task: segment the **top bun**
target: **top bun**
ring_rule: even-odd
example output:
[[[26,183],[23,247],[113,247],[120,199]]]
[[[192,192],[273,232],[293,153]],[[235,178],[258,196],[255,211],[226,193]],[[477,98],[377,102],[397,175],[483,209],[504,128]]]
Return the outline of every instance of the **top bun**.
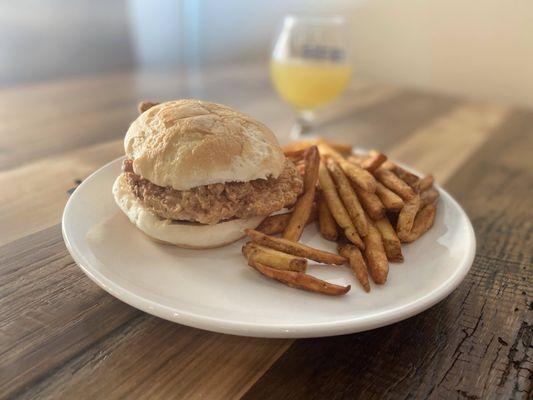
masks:
[[[145,111],[131,124],[126,135],[124,144],[127,157],[133,160],[133,169],[136,174],[159,186],[170,186],[177,190],[187,190],[194,187],[217,183],[236,181],[244,182],[271,176],[277,178],[284,168],[284,155],[273,133],[263,124],[229,107],[218,104],[196,100],[186,99],[161,103]]]

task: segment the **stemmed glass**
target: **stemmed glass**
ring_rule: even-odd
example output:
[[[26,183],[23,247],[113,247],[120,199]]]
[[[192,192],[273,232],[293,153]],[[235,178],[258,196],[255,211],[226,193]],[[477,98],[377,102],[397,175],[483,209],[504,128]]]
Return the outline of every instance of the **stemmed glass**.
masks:
[[[344,18],[340,16],[301,16],[289,15],[284,18],[281,30],[274,45],[271,58],[270,67],[271,78],[279,95],[295,109],[297,116],[297,120],[291,132],[291,138],[295,139],[311,131],[315,112],[319,107],[330,102],[339,96],[348,84],[352,70],[348,59],[347,38],[347,25]]]

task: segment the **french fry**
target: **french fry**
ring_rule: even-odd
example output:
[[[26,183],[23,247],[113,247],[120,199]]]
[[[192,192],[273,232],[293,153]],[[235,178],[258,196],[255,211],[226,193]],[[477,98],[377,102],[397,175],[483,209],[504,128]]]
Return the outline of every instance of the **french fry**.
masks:
[[[414,189],[416,187],[420,178],[416,175],[412,173],[401,167],[389,160],[383,163],[382,167],[395,173],[399,178],[405,182]]]
[[[353,148],[353,145],[346,143],[334,142],[326,140],[326,143],[332,148],[336,151],[344,155],[347,155],[351,153]]]
[[[301,153],[302,156],[304,151],[312,145],[315,144],[313,141],[307,140],[304,140],[300,141],[295,141],[281,147],[285,155],[292,153],[302,152]]]
[[[307,261],[305,258],[297,257],[266,247],[258,245],[254,243],[249,242],[242,246],[242,253],[249,261],[251,260],[266,264],[271,267],[277,269],[304,272],[307,267]]]
[[[420,179],[418,176],[397,165],[395,165],[394,169],[394,173],[402,180],[407,183],[407,184],[413,188],[416,188]]]
[[[388,160],[382,164],[382,168],[387,169],[393,171],[395,170],[396,166],[397,165],[390,160]],[[372,150],[368,153],[372,154],[376,151],[374,150]]]
[[[291,213],[286,213],[282,214],[278,214],[269,216],[263,220],[256,230],[269,235],[279,234],[284,231],[291,217]],[[316,220],[317,216],[317,210],[315,205],[313,205],[310,215],[305,225],[307,225]]]
[[[347,157],[347,161],[357,165],[361,167],[366,157],[359,154],[352,154]]]
[[[283,214],[278,214],[269,216],[262,221],[260,225],[255,229],[269,235],[275,234],[282,233],[287,225],[290,218],[291,213],[285,213]]]
[[[340,153],[335,150],[324,141],[319,141],[318,146],[321,156],[329,157],[335,160],[354,184],[362,190],[373,193],[375,190],[375,186],[376,182],[372,174],[355,164],[348,162]]]
[[[298,241],[299,240],[311,212],[311,208],[315,197],[316,186],[318,179],[318,172],[320,161],[320,155],[316,146],[311,146],[306,150],[305,157],[304,193],[298,198],[295,206],[288,224],[283,233],[283,238],[294,241]]]
[[[428,189],[432,186],[434,182],[434,178],[433,175],[429,174],[419,180],[416,185],[415,188],[417,191],[421,192]]]
[[[416,215],[419,211],[421,202],[420,195],[416,194],[411,200],[407,201],[398,216],[397,229],[397,233],[400,240],[405,240],[412,228]]]
[[[300,289],[330,295],[344,295],[351,289],[350,285],[346,286],[342,286],[330,283],[306,274],[305,273],[283,270],[276,269],[254,260],[249,260],[249,265],[265,276],[279,281],[289,286]]]
[[[361,284],[365,292],[370,292],[370,286],[368,276],[368,272],[367,267],[360,250],[355,246],[351,244],[339,244],[338,248],[339,254],[348,259],[351,268],[360,284]]]
[[[301,177],[305,177],[305,163],[297,163],[296,166],[296,168]]]
[[[384,284],[387,279],[389,267],[387,258],[380,232],[378,231],[373,222],[369,220],[368,223],[368,233],[364,240],[365,246],[364,253],[371,277],[376,284]]]
[[[378,219],[382,218],[385,214],[385,208],[383,204],[379,198],[376,193],[372,193],[361,190],[354,186],[359,200],[367,214],[373,219]]]
[[[378,168],[374,173],[374,175],[378,181],[402,198],[402,199],[407,201],[411,199],[415,196],[415,192],[412,187],[411,187],[401,179],[393,172],[387,169],[383,168]]]
[[[420,210],[416,217],[412,228],[408,235],[402,239],[402,242],[407,243],[413,242],[421,236],[431,228],[434,222],[436,213],[436,204],[433,203],[426,206]]]
[[[328,264],[341,265],[345,263],[346,259],[336,254],[321,250],[296,242],[263,234],[263,233],[250,229],[246,229],[245,233],[253,242],[266,247],[296,256],[305,258],[316,261],[320,263]]]
[[[421,208],[427,205],[435,203],[438,199],[439,197],[439,193],[437,189],[433,187],[429,187],[431,188],[425,190],[420,193],[421,201]]]
[[[364,169],[370,172],[372,172],[376,170],[386,161],[387,161],[387,156],[382,153],[373,151],[375,152],[370,153],[369,156],[364,158],[360,166]]]
[[[376,184],[376,194],[379,198],[387,211],[399,211],[404,207],[404,202],[401,197],[400,197],[382,184],[379,180]]]
[[[332,159],[328,159],[326,165],[337,186],[338,193],[359,234],[359,236],[364,237],[367,233],[368,228],[365,214],[356,194],[355,193],[348,179],[336,161]]]
[[[325,198],[327,202],[332,215],[337,223],[343,230],[345,235],[349,240],[360,248],[364,248],[364,244],[357,232],[354,225],[339,196],[336,190],[335,185],[326,167],[322,161],[319,168],[319,181]]]
[[[387,257],[388,261],[399,262],[403,262],[404,260],[401,247],[401,243],[395,231],[387,217],[385,217],[378,220],[374,221],[374,223],[381,235],[384,247]]]
[[[339,233],[337,224],[330,211],[326,201],[322,192],[319,192],[317,203],[318,215],[319,230],[322,236],[326,239],[332,241],[336,241]]]
[[[320,141],[327,143],[331,147],[338,152],[342,154],[351,154],[353,146],[350,144],[345,143],[333,142],[323,139],[314,139],[312,140],[305,140],[293,142],[289,144],[282,147],[283,151],[286,155],[296,154],[300,154],[300,156],[303,156],[303,152],[309,147],[315,145]]]
[[[297,164],[299,162],[303,160],[304,152],[305,154],[305,149],[300,149],[302,150],[294,150],[284,151],[284,154],[286,158],[290,159],[293,163]]]

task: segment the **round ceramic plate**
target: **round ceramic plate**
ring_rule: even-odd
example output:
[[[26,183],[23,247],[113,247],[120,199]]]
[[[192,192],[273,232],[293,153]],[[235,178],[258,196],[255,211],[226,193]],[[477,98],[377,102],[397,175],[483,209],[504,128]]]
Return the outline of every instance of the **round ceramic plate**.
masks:
[[[351,284],[353,288],[344,296],[332,297],[294,289],[264,277],[246,265],[240,249],[245,239],[225,247],[208,250],[187,250],[153,242],[132,225],[115,203],[111,191],[114,180],[120,172],[122,159],[118,159],[103,167],[86,179],[74,192],[67,203],[62,220],[63,236],[70,253],[86,274],[103,289],[123,301],[148,313],[182,324],[207,330],[237,335],[280,338],[297,338],[336,335],[368,330],[396,322],[414,315],[430,307],[451,293],[465,277],[472,263],[475,251],[475,238],[471,224],[464,211],[450,195],[440,188],[440,203],[433,228],[417,241],[404,247],[405,263],[391,263],[388,280],[385,285],[372,285],[371,293],[365,293],[347,267],[329,266],[310,264],[308,273],[331,282],[342,285]],[[302,241],[308,245],[335,252],[335,244],[322,239],[313,223],[305,229]]]

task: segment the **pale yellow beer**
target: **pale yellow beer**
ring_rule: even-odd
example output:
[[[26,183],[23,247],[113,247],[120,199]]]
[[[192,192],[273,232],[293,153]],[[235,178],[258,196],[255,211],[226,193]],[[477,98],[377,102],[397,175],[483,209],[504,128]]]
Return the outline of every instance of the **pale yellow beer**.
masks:
[[[276,89],[282,98],[299,110],[314,110],[318,107],[331,101],[338,97],[348,84],[351,73],[351,66],[347,64],[336,64],[324,62],[314,62],[282,61],[272,60],[270,64],[270,71],[272,80]]]

